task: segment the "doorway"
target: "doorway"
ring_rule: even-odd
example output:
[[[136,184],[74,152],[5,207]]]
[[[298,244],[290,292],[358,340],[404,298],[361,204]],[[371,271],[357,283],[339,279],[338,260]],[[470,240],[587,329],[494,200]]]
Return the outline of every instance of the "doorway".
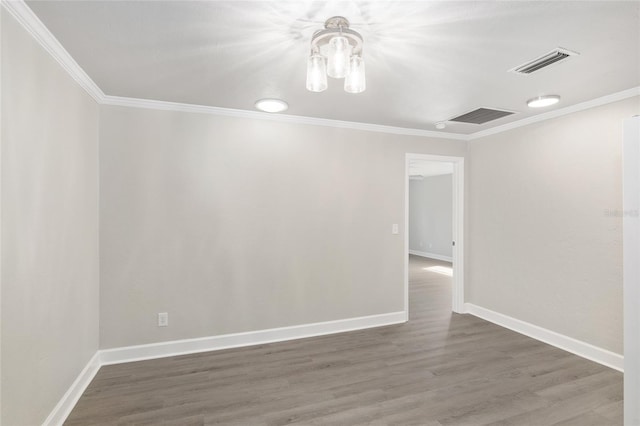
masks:
[[[409,234],[409,198],[410,178],[415,180],[416,176],[411,177],[411,172],[416,168],[415,164],[428,163],[435,170],[439,169],[443,170],[447,169],[452,170],[451,179],[452,194],[451,241],[452,281],[452,290],[451,311],[458,313],[464,313],[464,245],[463,237],[464,209],[464,158],[434,155],[418,154],[407,153],[405,164],[405,222],[404,239],[405,243],[404,252],[404,290],[405,296],[404,303],[405,321],[409,319]],[[426,246],[425,250],[430,249]]]

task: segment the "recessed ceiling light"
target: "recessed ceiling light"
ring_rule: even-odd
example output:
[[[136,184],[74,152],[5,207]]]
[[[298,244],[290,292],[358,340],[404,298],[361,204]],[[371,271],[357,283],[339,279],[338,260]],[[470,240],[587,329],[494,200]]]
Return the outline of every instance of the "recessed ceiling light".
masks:
[[[436,122],[435,124],[435,128],[439,130],[445,129],[446,125],[446,123],[444,122]]]
[[[559,102],[561,96],[553,95],[546,96],[541,96],[531,99],[527,101],[527,105],[532,108],[537,108],[550,106],[555,104]]]
[[[288,105],[285,101],[278,99],[261,99],[256,102],[255,105],[256,108],[262,111],[271,113],[275,113],[284,111],[288,109]]]

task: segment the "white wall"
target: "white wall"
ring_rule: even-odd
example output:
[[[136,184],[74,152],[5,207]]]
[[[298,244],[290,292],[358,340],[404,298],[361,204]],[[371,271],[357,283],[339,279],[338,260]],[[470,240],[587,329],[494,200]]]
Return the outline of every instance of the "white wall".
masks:
[[[465,156],[466,142],[393,135],[352,130],[205,115],[107,106],[101,109],[100,157],[101,277],[101,347],[105,348],[254,330],[403,311],[403,236],[391,234],[391,224],[398,223],[403,229],[405,152]],[[156,313],[169,312],[170,327],[157,328]]]
[[[625,121],[624,135],[625,139],[623,148],[624,162],[624,180],[623,184],[624,194],[623,210],[622,214],[624,227],[624,354],[624,393],[625,397],[624,412],[625,425],[640,425],[640,405],[632,401],[640,401],[640,243],[640,218],[638,214],[640,210],[640,115]]]
[[[622,210],[622,168],[621,156],[623,120],[640,111],[640,98],[636,97],[472,141],[469,146],[469,244],[467,293],[469,302],[617,353],[622,355],[622,218],[606,212]]]
[[[453,191],[451,174],[426,177],[422,180],[410,180],[409,185],[409,251],[438,255],[448,258],[452,258],[452,197]]]
[[[3,145],[2,140],[4,132],[2,122],[2,106],[3,102],[2,79],[2,51],[3,17],[4,11],[2,6],[0,3],[0,381],[2,377],[2,228],[1,223],[2,201],[2,147]],[[2,386],[0,382],[0,426],[2,426]]]
[[[402,309],[403,237],[389,233],[392,222],[403,228],[405,152],[467,156],[467,247],[467,292],[470,302],[619,353],[622,348],[621,218],[604,214],[621,208],[621,120],[640,111],[636,98],[473,141],[468,155],[465,142],[194,114],[113,107],[99,108],[5,12],[2,17],[1,195],[0,307],[2,424],[40,424],[99,346],[105,348],[260,329],[397,311]],[[100,144],[100,287],[98,283],[97,140]],[[156,312],[170,312],[170,327],[156,327]]]
[[[97,165],[98,109],[96,104],[6,11],[1,17],[2,61],[2,77],[1,215],[1,273],[2,401],[1,420],[4,425],[34,425],[42,423],[98,348],[98,256]]]

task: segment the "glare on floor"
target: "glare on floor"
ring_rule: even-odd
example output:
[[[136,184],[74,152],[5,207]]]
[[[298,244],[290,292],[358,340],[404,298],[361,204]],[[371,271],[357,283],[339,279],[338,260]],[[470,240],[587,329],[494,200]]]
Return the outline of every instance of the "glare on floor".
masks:
[[[452,267],[442,266],[433,266],[429,267],[426,267],[422,270],[426,270],[444,275],[451,276],[453,275]]]

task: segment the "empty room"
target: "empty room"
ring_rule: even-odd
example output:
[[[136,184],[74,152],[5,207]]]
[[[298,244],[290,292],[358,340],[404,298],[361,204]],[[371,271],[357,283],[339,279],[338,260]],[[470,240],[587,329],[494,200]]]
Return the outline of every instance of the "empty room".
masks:
[[[542,425],[640,425],[640,1],[332,1],[0,0],[0,426],[65,425]]]

